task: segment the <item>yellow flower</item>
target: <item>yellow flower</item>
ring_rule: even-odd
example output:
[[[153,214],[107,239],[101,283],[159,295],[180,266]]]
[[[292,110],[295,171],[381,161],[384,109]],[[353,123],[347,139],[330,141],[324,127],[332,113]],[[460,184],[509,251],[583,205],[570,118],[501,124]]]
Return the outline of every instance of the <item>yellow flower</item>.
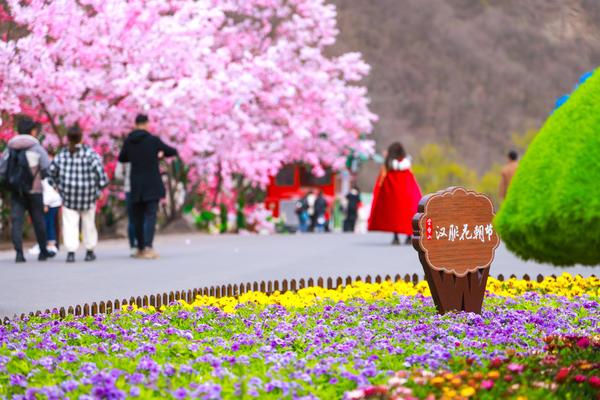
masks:
[[[472,387],[465,387],[460,391],[460,395],[464,397],[470,397],[474,395],[475,395],[476,392],[474,388]]]
[[[500,376],[499,371],[495,370],[491,370],[493,371],[488,372],[487,377],[493,380],[495,380],[499,378]]]
[[[369,283],[358,281],[347,286],[331,289],[316,287],[307,287],[294,292],[288,292],[282,293],[277,291],[269,295],[261,292],[248,292],[236,297],[227,297],[217,298],[213,296],[198,295],[191,303],[179,300],[179,306],[190,311],[197,307],[217,307],[227,313],[235,313],[237,305],[251,303],[261,306],[272,305],[280,305],[286,308],[305,308],[320,302],[328,300],[335,302],[353,299],[375,300],[392,298],[396,296],[414,296],[418,294],[426,296],[431,296],[427,281],[421,281],[416,284],[402,281],[397,282],[387,281],[380,283]],[[513,297],[524,293],[533,291],[544,294],[553,294],[568,297],[587,295],[596,297],[600,295],[600,279],[593,277],[585,278],[564,273],[559,278],[546,277],[542,282],[528,281],[511,278],[505,281],[500,281],[490,276],[486,288],[489,292],[499,296]],[[134,312],[139,311],[137,305],[133,304],[122,307],[122,312]],[[145,312],[155,312],[154,308],[147,308]],[[165,311],[168,307],[162,306],[159,311]]]
[[[432,385],[440,387],[444,382],[444,378],[438,376],[433,378],[432,378],[429,383]]]

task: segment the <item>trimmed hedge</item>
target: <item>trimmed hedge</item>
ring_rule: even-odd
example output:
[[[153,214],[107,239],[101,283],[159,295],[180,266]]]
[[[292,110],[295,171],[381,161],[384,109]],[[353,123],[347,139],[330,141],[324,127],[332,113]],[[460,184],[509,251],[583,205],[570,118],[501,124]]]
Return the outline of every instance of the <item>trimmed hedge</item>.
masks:
[[[560,265],[600,265],[600,73],[598,69],[550,116],[530,146],[523,158],[508,190],[507,196],[494,222],[497,230],[509,249],[526,260],[530,259]]]

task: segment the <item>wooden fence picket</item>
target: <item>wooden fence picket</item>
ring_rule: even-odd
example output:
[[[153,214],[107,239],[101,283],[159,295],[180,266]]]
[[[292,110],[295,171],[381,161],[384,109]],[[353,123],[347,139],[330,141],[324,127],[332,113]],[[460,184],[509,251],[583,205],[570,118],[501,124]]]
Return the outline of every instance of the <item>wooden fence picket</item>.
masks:
[[[181,300],[191,304],[195,301],[198,296],[213,296],[219,298],[227,296],[237,298],[243,294],[252,291],[259,291],[269,295],[275,292],[284,293],[290,291],[294,292],[307,287],[317,287],[330,289],[336,289],[350,285],[354,282],[363,281],[362,276],[358,275],[353,279],[350,275],[345,278],[339,276],[335,278],[331,277],[324,278],[320,276],[315,279],[311,277],[305,280],[305,278],[296,279],[253,282],[242,283],[191,289],[159,294],[134,298],[120,300],[93,302],[91,305],[87,304],[48,309],[43,312],[39,311],[12,317],[24,320],[28,317],[56,315],[63,319],[69,315],[80,316],[94,316],[99,314],[108,315],[116,312],[128,305],[135,305],[140,308],[151,306],[159,310],[163,306]],[[398,273],[392,278],[389,274],[384,276],[378,275],[373,276],[369,274],[364,277],[364,282],[370,284],[374,282],[379,284],[388,281],[402,281],[415,284],[426,280],[426,276],[420,277],[415,273],[402,276]],[[538,274],[535,278],[538,283],[546,279],[542,274]],[[532,277],[528,274],[524,274],[521,280],[532,281]],[[505,277],[502,273],[497,276],[498,281],[505,281]],[[0,324],[10,323],[10,317],[5,317]],[[508,279],[517,279],[516,275],[511,274]],[[551,278],[556,279],[556,275],[552,273]]]

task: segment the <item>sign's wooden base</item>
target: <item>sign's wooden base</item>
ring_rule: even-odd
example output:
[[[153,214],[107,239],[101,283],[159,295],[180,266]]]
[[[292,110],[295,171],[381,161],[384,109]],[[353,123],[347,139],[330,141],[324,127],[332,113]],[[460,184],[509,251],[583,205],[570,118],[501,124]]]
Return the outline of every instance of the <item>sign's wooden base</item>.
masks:
[[[427,265],[423,265],[425,275],[431,291],[434,302],[439,313],[444,314],[451,311],[465,311],[480,314],[482,309],[482,305],[489,271],[489,267],[481,269],[477,271],[468,273],[461,277],[454,274],[436,270]]]
[[[421,198],[418,209],[413,219],[413,246],[418,252],[433,299],[439,313],[444,314],[450,311],[462,311],[481,314],[483,300],[490,266],[493,260],[495,251],[499,244],[499,238],[493,227],[494,209],[493,203],[486,195],[458,187],[452,187]]]

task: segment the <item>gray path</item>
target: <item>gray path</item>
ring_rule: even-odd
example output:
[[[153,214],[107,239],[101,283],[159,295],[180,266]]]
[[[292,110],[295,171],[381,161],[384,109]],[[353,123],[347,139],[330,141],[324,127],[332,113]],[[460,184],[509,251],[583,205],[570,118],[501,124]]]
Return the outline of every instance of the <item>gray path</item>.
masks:
[[[0,317],[36,310],[132,296],[221,284],[273,279],[388,274],[423,273],[414,249],[408,246],[389,246],[390,236],[383,234],[350,235],[330,234],[255,236],[211,236],[198,234],[158,236],[156,246],[162,257],[154,261],[136,260],[129,258],[125,240],[102,242],[97,250],[99,258],[95,263],[83,263],[81,251],[76,264],[65,264],[65,253],[60,253],[57,258],[46,263],[38,263],[32,256],[26,264],[17,265],[13,263],[14,252],[0,252]],[[492,274],[558,274],[563,270],[551,266],[522,262],[501,247],[492,266]],[[598,274],[599,268],[574,267],[566,270],[584,275]]]

